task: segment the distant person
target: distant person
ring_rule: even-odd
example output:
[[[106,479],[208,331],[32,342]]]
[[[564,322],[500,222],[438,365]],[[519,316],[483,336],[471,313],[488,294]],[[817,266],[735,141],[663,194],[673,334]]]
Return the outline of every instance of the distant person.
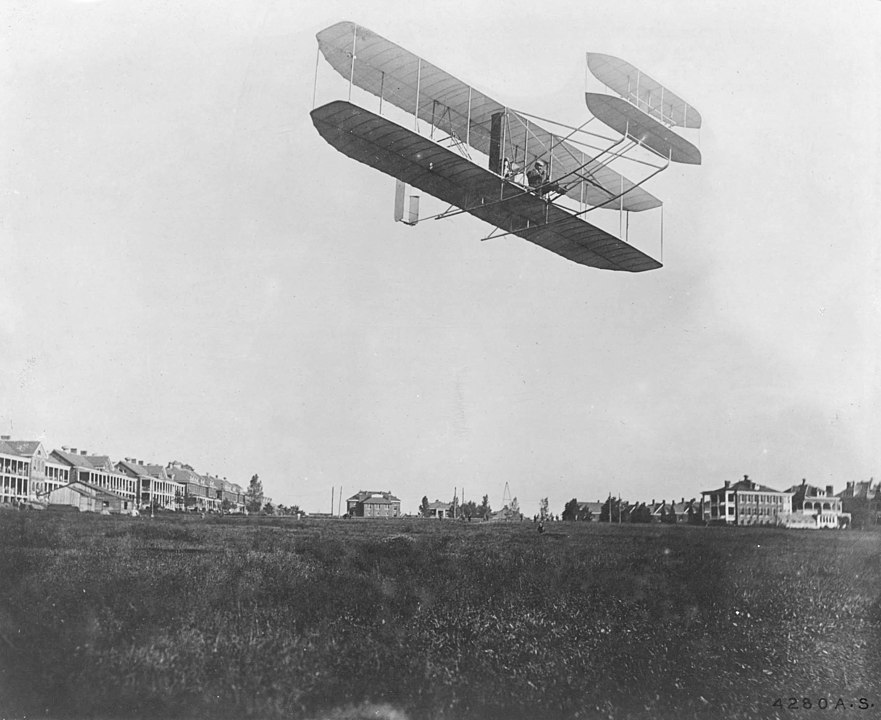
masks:
[[[540,521],[538,524],[538,530],[539,534],[545,533],[544,532],[544,526],[543,522]]]

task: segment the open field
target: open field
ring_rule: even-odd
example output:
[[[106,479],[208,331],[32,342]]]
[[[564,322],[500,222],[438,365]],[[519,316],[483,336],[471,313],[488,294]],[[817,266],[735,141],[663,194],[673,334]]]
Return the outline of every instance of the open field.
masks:
[[[501,525],[419,520],[361,521],[161,516],[154,520],[44,512],[0,512],[0,718],[341,718],[372,717],[423,718],[632,718],[881,717],[881,533],[555,523],[541,536],[532,523]],[[811,699],[813,709],[786,710],[790,697]],[[815,710],[820,697],[830,701],[827,711]],[[875,707],[860,708],[860,697]]]

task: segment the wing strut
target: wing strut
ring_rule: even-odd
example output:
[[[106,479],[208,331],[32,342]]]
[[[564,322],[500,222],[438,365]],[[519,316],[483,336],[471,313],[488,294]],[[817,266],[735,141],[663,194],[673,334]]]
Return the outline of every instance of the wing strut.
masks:
[[[567,221],[575,217],[580,217],[585,215],[594,210],[600,206],[594,206],[587,209],[556,220],[537,225],[532,228],[527,227],[526,229],[541,229],[562,222]],[[668,163],[659,168],[642,180],[634,184],[634,186],[614,197],[610,198],[609,202],[619,199],[635,188],[638,187],[665,169],[670,164]],[[524,228],[521,228],[516,231],[511,231],[498,235],[491,234],[481,240],[495,239],[508,236],[524,230]]]
[[[477,208],[484,208],[508,202],[512,200],[527,194],[535,194],[536,188],[526,187],[516,194],[500,197],[500,199],[464,208],[451,209],[456,206],[451,205],[445,210],[434,215],[422,219],[424,220],[436,220],[449,218],[459,214],[468,213]],[[610,192],[587,177],[579,174],[583,168],[595,161],[594,157],[582,165],[557,179],[553,182],[558,182],[564,178],[574,175],[606,192]],[[589,208],[586,212],[601,207],[606,207],[612,202],[622,197],[643,183],[647,178],[620,193],[612,196],[603,204]],[[504,194],[504,182],[501,186],[501,193]],[[566,193],[555,192],[558,197]],[[612,146],[619,144],[625,139],[623,138]],[[546,202],[553,204],[553,200],[546,200]],[[516,186],[522,187],[515,183],[507,181]]]

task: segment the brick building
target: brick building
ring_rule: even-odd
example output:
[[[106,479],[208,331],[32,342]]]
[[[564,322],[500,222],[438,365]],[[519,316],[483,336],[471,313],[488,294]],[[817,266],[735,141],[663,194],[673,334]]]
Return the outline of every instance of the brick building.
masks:
[[[400,500],[388,491],[361,491],[347,500],[347,513],[353,517],[378,518],[400,517]]]
[[[703,518],[707,524],[746,525],[781,525],[790,513],[792,505],[791,499],[792,493],[787,491],[778,491],[750,480],[747,474],[743,479],[733,484],[729,481],[725,481],[724,486],[715,490],[703,491],[701,502]]]

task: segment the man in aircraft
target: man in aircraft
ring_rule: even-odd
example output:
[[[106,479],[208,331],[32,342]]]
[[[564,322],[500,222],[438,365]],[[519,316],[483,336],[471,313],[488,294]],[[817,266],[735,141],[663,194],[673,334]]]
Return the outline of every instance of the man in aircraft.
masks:
[[[565,194],[565,189],[556,183],[550,180],[546,164],[543,160],[538,159],[526,175],[529,187],[539,194],[544,195],[552,192],[561,194]]]
[[[530,187],[536,189],[540,188],[548,179],[546,166],[544,161],[538,159],[526,174],[527,180]]]

